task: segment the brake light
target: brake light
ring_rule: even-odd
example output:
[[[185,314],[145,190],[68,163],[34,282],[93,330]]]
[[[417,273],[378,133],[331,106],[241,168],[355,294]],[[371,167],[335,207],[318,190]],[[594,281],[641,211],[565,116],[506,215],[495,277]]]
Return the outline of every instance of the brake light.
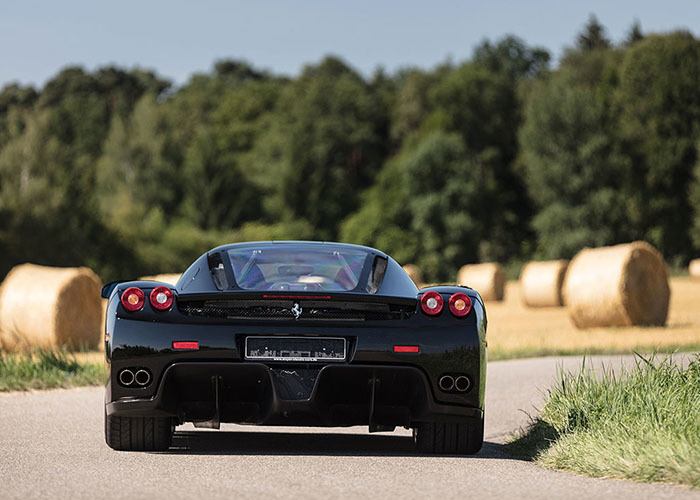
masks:
[[[152,307],[157,310],[161,311],[165,311],[169,310],[172,306],[174,299],[173,292],[168,288],[164,286],[158,286],[152,290],[149,296],[150,302]]]
[[[433,316],[437,315],[441,313],[444,305],[444,301],[442,297],[438,292],[432,291],[428,291],[422,295],[420,303],[422,311],[427,315]]]
[[[417,345],[394,345],[392,350],[396,353],[420,353],[420,347]]]
[[[329,295],[283,295],[267,294],[263,294],[261,298],[266,299],[294,300],[302,299],[311,300],[329,300],[333,298]]]
[[[120,299],[123,306],[127,311],[131,312],[135,312],[140,310],[144,307],[145,301],[145,295],[143,291],[139,288],[135,287],[130,287],[125,290],[122,294]]]
[[[175,350],[199,350],[199,345],[198,341],[172,341],[172,348]]]
[[[452,295],[449,299],[448,304],[450,311],[454,316],[459,317],[464,317],[468,315],[472,308],[472,302],[469,296],[461,292],[457,292]]]

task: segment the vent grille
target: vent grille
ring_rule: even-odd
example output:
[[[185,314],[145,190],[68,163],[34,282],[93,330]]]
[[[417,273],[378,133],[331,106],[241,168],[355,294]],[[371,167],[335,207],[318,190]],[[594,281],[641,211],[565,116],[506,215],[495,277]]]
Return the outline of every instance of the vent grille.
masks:
[[[178,307],[180,312],[188,316],[204,318],[215,320],[229,320],[328,321],[347,321],[351,322],[383,320],[398,320],[407,318],[415,312],[415,307],[387,304],[320,301],[272,301],[250,300],[207,300],[179,302]]]

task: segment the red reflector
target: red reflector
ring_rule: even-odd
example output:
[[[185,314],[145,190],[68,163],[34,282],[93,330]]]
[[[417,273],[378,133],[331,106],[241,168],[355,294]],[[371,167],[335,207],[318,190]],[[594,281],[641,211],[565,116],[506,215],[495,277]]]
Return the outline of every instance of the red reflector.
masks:
[[[198,341],[173,341],[172,344],[173,349],[178,350],[199,350],[199,345]]]
[[[416,345],[394,345],[393,350],[394,352],[399,353],[419,353],[420,351],[420,347]]]

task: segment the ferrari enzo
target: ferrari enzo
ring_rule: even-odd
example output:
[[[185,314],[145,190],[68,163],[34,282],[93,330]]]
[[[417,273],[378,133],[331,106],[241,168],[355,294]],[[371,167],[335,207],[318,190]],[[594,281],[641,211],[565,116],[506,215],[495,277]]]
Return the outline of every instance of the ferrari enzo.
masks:
[[[478,292],[463,286],[434,286],[418,289],[395,259],[376,249],[349,244],[289,241],[222,245],[202,255],[183,273],[175,286],[151,281],[114,282],[105,286],[102,295],[109,299],[105,327],[105,349],[110,368],[105,401],[105,432],[107,445],[116,450],[168,450],[176,425],[191,421],[196,427],[219,428],[220,423],[297,426],[368,426],[370,432],[393,431],[397,425],[412,429],[417,450],[422,453],[475,454],[483,443],[487,313]]]

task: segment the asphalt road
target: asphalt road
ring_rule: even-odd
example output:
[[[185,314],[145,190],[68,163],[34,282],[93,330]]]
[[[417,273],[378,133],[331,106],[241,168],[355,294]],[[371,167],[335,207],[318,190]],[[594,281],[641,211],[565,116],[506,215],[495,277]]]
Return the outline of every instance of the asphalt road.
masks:
[[[582,365],[579,357],[516,360],[490,363],[487,385],[486,442],[482,452],[475,457],[436,457],[415,455],[409,431],[369,435],[364,428],[312,429],[272,428],[226,425],[219,431],[195,430],[189,425],[179,427],[169,453],[129,453],[112,451],[105,445],[103,435],[103,391],[98,388],[0,394],[0,498],[181,498],[386,498],[597,498],[700,498],[700,492],[677,486],[639,484],[627,481],[596,479],[547,470],[533,464],[508,458],[501,445],[510,433],[524,425],[540,405],[546,388],[554,381],[558,367],[575,370]],[[592,357],[594,366],[604,361],[620,366],[620,357]]]

